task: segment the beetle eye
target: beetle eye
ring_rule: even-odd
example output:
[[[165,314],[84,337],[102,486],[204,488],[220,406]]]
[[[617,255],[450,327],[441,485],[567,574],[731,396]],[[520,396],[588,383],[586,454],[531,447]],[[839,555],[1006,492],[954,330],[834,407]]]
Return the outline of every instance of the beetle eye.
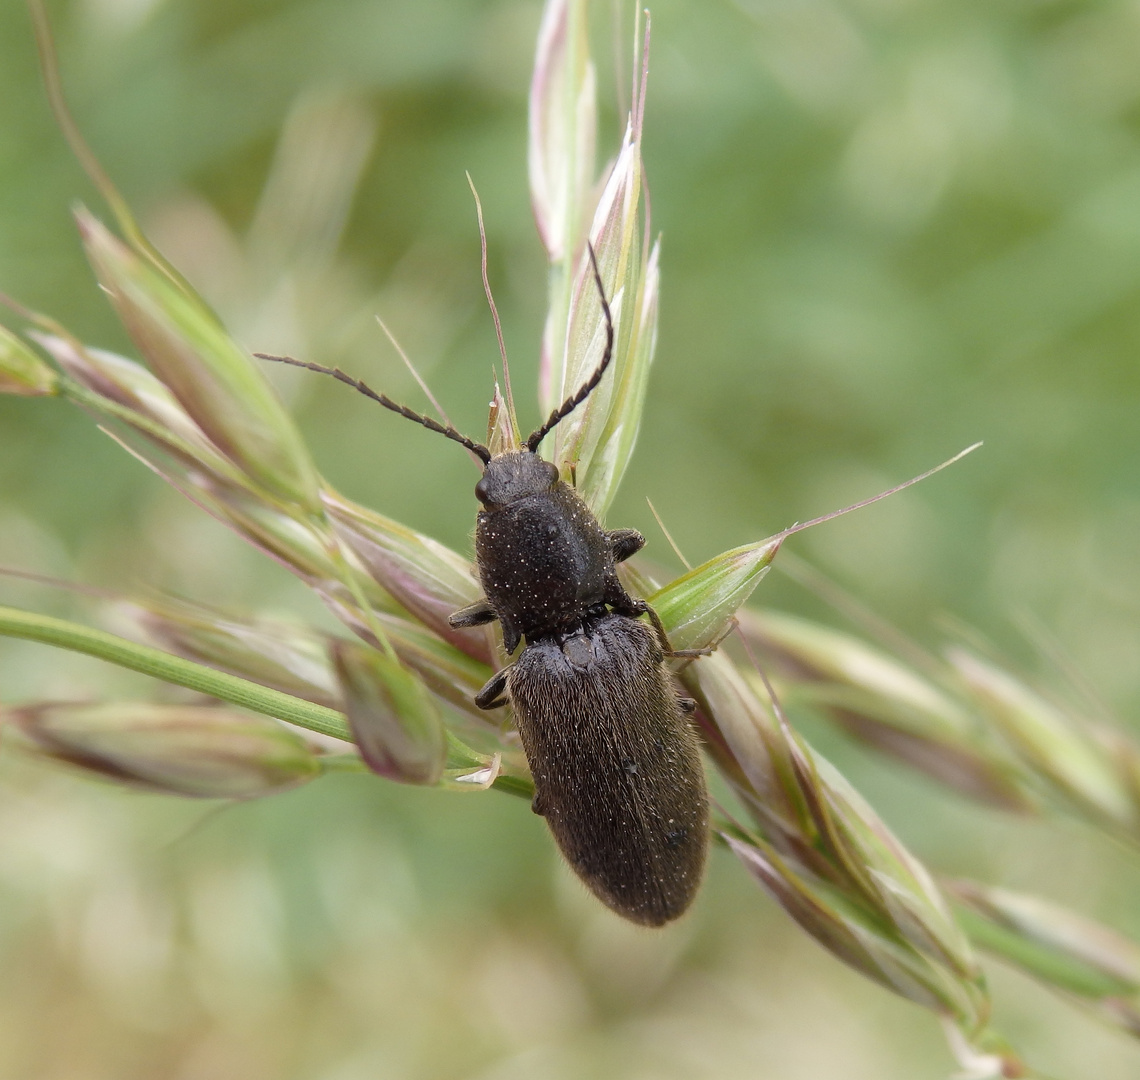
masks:
[[[553,462],[545,462],[547,476],[550,484],[553,487],[560,479],[559,469]]]
[[[487,498],[486,478],[485,476],[477,482],[475,489],[475,495],[480,502],[486,504]]]

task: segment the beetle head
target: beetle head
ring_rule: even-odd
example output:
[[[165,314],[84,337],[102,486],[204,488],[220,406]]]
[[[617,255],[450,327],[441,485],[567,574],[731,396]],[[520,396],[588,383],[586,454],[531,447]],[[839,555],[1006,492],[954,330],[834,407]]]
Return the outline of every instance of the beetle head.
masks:
[[[506,452],[496,456],[486,463],[483,476],[475,487],[475,495],[487,509],[496,509],[526,497],[550,491],[559,483],[559,472],[556,466],[528,450]]]

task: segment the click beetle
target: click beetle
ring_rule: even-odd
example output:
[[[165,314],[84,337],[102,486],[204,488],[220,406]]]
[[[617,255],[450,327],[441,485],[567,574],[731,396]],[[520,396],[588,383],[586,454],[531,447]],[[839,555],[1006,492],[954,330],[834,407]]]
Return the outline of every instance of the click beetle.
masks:
[[[486,597],[450,616],[454,629],[499,622],[508,656],[524,645],[514,662],[496,673],[474,698],[480,708],[493,709],[509,703],[535,783],[534,811],[543,816],[569,865],[594,894],[613,911],[635,923],[660,927],[688,909],[701,882],[708,846],[708,798],[696,734],[688,718],[696,703],[676,693],[665,657],[699,655],[699,651],[672,651],[660,620],[646,601],[632,597],[619,580],[615,567],[645,545],[636,529],[604,530],[584,500],[537,451],[542,439],[597,388],[612,360],[615,329],[592,247],[589,256],[608,335],[602,359],[590,378],[526,439],[522,448],[496,454],[453,429],[398,404],[338,370],[285,357],[261,356],[334,376],[389,409],[463,445],[484,463],[475,491],[480,504],[475,534],[477,572]]]

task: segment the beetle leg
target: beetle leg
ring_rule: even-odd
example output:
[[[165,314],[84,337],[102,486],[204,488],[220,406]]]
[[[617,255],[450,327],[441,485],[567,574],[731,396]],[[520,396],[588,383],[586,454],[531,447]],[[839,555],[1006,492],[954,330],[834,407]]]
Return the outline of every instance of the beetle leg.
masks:
[[[495,621],[497,615],[486,598],[481,599],[452,613],[448,618],[449,625],[454,629],[467,628],[486,624]]]
[[[610,543],[614,558],[616,562],[621,562],[627,559],[642,548],[646,542],[644,536],[638,531],[634,529],[618,529],[607,532],[607,537]]]
[[[520,643],[521,633],[509,619],[502,618],[494,609],[486,598],[481,599],[451,614],[448,619],[449,625],[456,630],[488,624],[498,619],[501,624],[505,651],[508,655],[514,653]]]
[[[642,613],[641,602],[635,599],[628,593],[615,572],[611,572],[606,576],[604,590],[604,602],[619,614],[634,618]]]
[[[491,678],[475,696],[474,701],[479,708],[486,710],[497,708],[507,704],[509,699],[505,693],[509,667],[496,672]]]
[[[521,640],[521,634],[516,625],[508,620],[501,620],[503,639],[503,645],[505,652],[509,655],[513,654],[517,648]]]
[[[678,703],[682,712],[687,716],[691,716],[695,711],[697,707],[697,701],[689,697],[678,697]]]

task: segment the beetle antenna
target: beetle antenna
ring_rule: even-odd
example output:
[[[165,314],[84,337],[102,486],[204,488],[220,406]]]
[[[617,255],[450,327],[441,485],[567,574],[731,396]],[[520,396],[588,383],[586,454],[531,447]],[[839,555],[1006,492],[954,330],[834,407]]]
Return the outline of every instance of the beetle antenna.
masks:
[[[605,320],[607,339],[602,359],[597,368],[586,382],[551,413],[546,422],[532,433],[526,441],[527,449],[534,453],[544,437],[563,419],[585,400],[600,382],[612,359],[614,340],[614,326],[611,311],[605,293],[593,246],[587,241],[587,247],[594,278]]]
[[[282,363],[333,377],[386,408],[433,431],[437,432],[462,445],[476,455],[485,465],[491,461],[491,454],[487,447],[464,436],[449,424],[445,425],[395,402],[382,393],[377,393],[364,382],[353,378],[337,368],[331,368],[285,356],[258,353],[254,353],[259,359]]]

